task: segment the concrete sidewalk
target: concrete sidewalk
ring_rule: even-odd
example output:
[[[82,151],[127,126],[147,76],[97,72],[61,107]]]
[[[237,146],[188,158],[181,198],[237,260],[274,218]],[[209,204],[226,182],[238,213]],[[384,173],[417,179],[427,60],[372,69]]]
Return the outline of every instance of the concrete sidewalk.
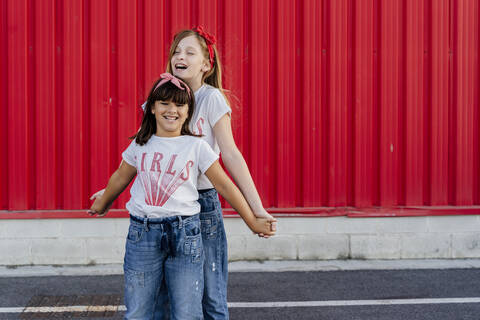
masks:
[[[300,261],[296,260],[286,261],[238,261],[229,263],[229,272],[276,272],[299,271],[332,271],[355,270],[400,270],[423,269],[465,269],[480,268],[480,259],[434,259],[418,260],[336,260],[314,261]],[[14,267],[10,266],[0,266],[0,277],[23,277],[56,276],[115,275],[123,274],[123,268],[121,264],[104,264],[100,265],[84,266],[85,265],[74,266],[18,266]]]

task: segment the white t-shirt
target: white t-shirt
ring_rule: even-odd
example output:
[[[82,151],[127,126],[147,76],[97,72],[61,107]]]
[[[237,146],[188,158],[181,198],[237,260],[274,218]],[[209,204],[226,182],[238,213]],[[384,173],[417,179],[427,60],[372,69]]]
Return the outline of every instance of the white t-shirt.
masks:
[[[222,93],[219,89],[207,84],[204,84],[194,93],[195,97],[195,111],[191,122],[190,123],[190,128],[194,133],[203,135],[202,139],[206,141],[217,155],[221,153],[216,139],[214,135],[213,128],[219,119],[226,114],[231,114],[231,109]],[[214,187],[205,175],[201,174],[198,180],[198,190],[209,189]],[[146,105],[146,101],[142,106],[143,110]]]
[[[219,89],[204,83],[195,93],[195,101],[196,105],[194,114],[191,122],[190,123],[190,128],[194,133],[203,135],[203,140],[206,141],[216,154],[219,155],[220,151],[217,141],[214,135],[213,128],[218,121],[226,114],[231,114],[231,109],[223,95]],[[200,190],[213,188],[212,184],[204,174],[201,175],[198,180],[198,189]]]
[[[123,160],[137,169],[136,181],[131,189],[131,198],[126,206],[130,214],[142,217],[146,216],[150,218],[164,217],[176,215],[193,215],[200,212],[200,204],[196,201],[198,197],[197,186],[200,173],[204,173],[219,157],[203,140],[193,136],[161,137],[153,135],[145,145],[140,146],[134,140],[122,154]]]

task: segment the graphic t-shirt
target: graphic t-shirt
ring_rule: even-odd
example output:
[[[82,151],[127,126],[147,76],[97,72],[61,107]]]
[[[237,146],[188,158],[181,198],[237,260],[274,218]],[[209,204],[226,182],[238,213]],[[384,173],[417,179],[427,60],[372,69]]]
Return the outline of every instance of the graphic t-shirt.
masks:
[[[122,154],[123,160],[137,169],[136,181],[131,189],[131,198],[126,207],[130,214],[142,217],[146,216],[150,218],[164,217],[176,215],[193,215],[200,212],[200,204],[196,201],[198,197],[197,187],[199,174],[204,173],[218,158],[206,142],[199,138],[190,136],[181,136],[168,138],[153,135],[145,145],[140,146],[134,140]]]
[[[190,128],[194,133],[203,135],[202,139],[207,142],[216,154],[219,155],[220,151],[217,141],[214,135],[213,128],[220,118],[227,114],[231,114],[231,109],[223,95],[219,89],[207,84],[203,84],[194,94],[195,98],[195,111],[190,124]],[[201,174],[198,180],[198,190],[209,189],[214,187],[204,174]],[[146,101],[141,107],[145,110]],[[138,182],[135,180],[134,185]]]

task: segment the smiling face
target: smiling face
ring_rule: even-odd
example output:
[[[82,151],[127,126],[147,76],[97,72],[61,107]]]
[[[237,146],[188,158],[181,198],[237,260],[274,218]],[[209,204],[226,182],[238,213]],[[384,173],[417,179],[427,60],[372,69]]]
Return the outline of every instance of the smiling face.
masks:
[[[180,40],[170,60],[173,75],[181,78],[185,81],[192,87],[199,87],[202,83],[204,74],[210,70],[210,63],[206,58],[201,46],[196,36],[195,35],[191,35]]]
[[[167,101],[157,100],[152,107],[151,112],[155,116],[156,122],[156,135],[162,137],[175,137],[180,135],[182,127],[186,120],[188,116],[188,111],[189,109],[188,104],[178,104],[171,101]]]

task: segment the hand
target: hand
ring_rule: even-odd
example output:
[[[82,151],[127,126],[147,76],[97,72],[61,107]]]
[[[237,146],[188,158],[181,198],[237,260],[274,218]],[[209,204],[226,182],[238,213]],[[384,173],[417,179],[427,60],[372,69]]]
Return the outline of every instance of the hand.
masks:
[[[105,190],[106,189],[101,189],[103,190],[98,191],[91,196],[90,199],[91,200],[95,200],[93,199],[99,198],[104,194]]]
[[[97,215],[97,217],[102,217],[106,215],[111,205],[111,204],[105,207],[101,202],[101,197],[97,197],[91,207],[88,211],[88,214],[91,216]]]
[[[259,210],[254,211],[254,215],[258,218],[264,218],[271,222],[271,231],[276,232],[277,222],[277,220],[272,216],[263,208],[263,207]],[[261,237],[265,238],[269,238],[269,236],[264,234],[265,233],[258,233],[258,236]]]
[[[95,205],[96,201],[97,200],[101,199],[105,191],[105,189],[101,189],[103,190],[98,191],[91,196],[90,199],[91,200],[95,200],[94,204],[91,206]],[[107,206],[104,210],[103,214],[97,216],[101,217],[107,214],[112,205],[112,203],[111,203],[107,205]],[[93,216],[96,213],[90,213],[90,211],[89,210],[89,214]]]
[[[250,226],[249,226],[252,231],[257,234],[263,234],[264,237],[269,237],[275,235],[275,231],[272,231],[272,225],[273,221],[270,221],[265,218],[256,218],[252,225]]]

